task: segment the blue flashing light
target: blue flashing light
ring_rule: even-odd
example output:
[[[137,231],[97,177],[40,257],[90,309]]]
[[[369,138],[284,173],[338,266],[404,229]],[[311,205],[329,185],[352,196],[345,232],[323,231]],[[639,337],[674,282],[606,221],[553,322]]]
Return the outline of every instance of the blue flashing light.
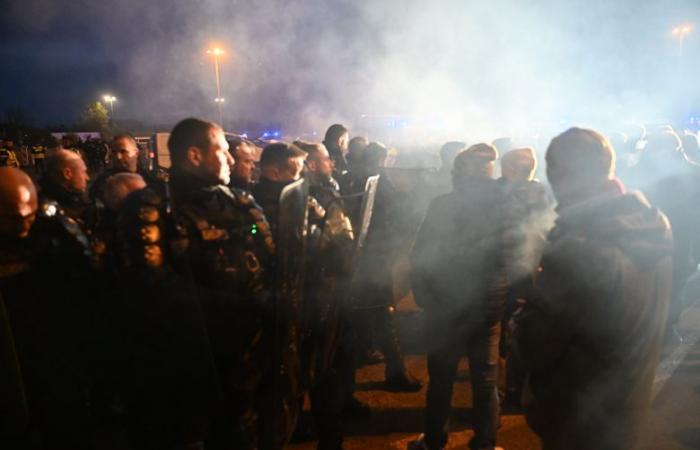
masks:
[[[278,131],[276,131],[272,134],[276,137],[279,137],[280,136],[280,132]]]

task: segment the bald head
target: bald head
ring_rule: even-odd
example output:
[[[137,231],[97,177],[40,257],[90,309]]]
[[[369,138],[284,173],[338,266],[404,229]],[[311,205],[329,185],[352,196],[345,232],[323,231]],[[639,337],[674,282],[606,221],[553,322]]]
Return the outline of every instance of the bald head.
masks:
[[[104,202],[106,207],[115,212],[118,211],[129,193],[146,188],[146,184],[144,180],[140,175],[132,173],[118,173],[108,178],[105,185],[104,194]]]
[[[0,167],[0,236],[11,238],[26,238],[35,219],[38,205],[36,189],[31,179],[23,172],[16,168]]]
[[[87,183],[89,179],[87,172],[87,168],[81,156],[77,153],[66,150],[58,150],[47,159],[46,166],[46,177],[53,183],[71,192],[78,193],[84,193],[87,189]]]

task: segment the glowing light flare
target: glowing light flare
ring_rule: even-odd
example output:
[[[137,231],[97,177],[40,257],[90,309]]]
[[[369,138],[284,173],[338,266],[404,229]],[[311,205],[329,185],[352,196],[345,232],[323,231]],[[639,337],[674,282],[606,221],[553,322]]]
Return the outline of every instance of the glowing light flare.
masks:
[[[218,97],[213,100],[217,103],[223,103],[225,102],[225,98],[219,97]]]
[[[216,47],[206,50],[206,53],[209,54],[216,56],[221,56],[225,54],[225,51],[219,47]]]
[[[683,26],[678,26],[674,28],[673,27],[672,34],[675,36],[684,36],[688,34],[693,30],[692,26],[688,25],[681,25]]]
[[[114,102],[118,100],[115,96],[108,94],[102,96],[104,102],[109,104],[112,116],[114,116]]]

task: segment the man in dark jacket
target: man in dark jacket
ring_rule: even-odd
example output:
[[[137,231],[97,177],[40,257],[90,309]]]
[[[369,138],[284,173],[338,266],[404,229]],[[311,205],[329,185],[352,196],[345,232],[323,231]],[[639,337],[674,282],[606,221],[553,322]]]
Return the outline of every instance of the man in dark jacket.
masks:
[[[120,173],[138,173],[139,148],[135,140],[131,135],[117,135],[111,142],[109,151],[110,163],[110,167],[106,168],[92,183],[89,190],[89,196],[91,201],[105,202],[103,198],[106,181],[113,175]]]
[[[0,401],[0,447],[18,449],[37,448],[31,443],[41,441],[41,449],[91,449],[92,430],[86,395],[89,376],[89,342],[93,337],[90,280],[93,276],[91,250],[87,238],[75,221],[68,216],[60,204],[45,199],[37,206],[36,191],[28,176],[16,169],[7,168],[0,171],[0,286],[0,304],[3,332],[0,352],[5,363],[0,374],[3,383],[10,383]]]
[[[264,332],[272,304],[271,284],[274,243],[262,211],[247,193],[229,190],[231,158],[223,131],[217,124],[191,118],[182,121],[172,130],[168,144],[172,165],[169,189],[146,189],[133,193],[123,204],[118,224],[123,256],[124,302],[128,311],[131,352],[128,370],[127,407],[131,407],[134,447],[141,449],[190,448],[221,448],[258,449],[258,416],[262,374],[271,369],[261,343],[268,338]]]
[[[334,164],[334,178],[339,179],[343,177],[348,172],[348,167],[345,155],[348,150],[349,133],[347,128],[341,124],[332,124],[326,132],[323,143],[327,149],[330,156]]]
[[[277,230],[278,207],[282,190],[288,185],[299,179],[304,165],[306,153],[293,144],[278,142],[266,146],[261,155],[260,162],[261,174],[259,183],[253,188],[252,193],[256,201],[263,209],[265,215],[271,226],[274,235]]]
[[[445,428],[450,408],[453,387],[460,355],[466,353],[469,359],[474,400],[474,436],[469,445],[473,449],[494,449],[498,419],[498,397],[496,386],[500,322],[507,288],[505,260],[507,228],[507,199],[492,176],[497,153],[494,147],[487,144],[477,144],[460,153],[456,157],[452,174],[454,187],[452,192],[435,198],[431,203],[418,235],[411,256],[411,279],[415,300],[425,311],[426,342],[428,346],[428,368],[430,380],[427,395],[425,433],[422,438],[409,444],[409,450],[442,449],[448,443]]]
[[[89,204],[85,196],[89,179],[85,162],[79,154],[66,150],[60,150],[48,158],[45,175],[41,178],[40,187],[40,202],[57,202],[63,209],[67,216],[85,226],[86,222],[91,222],[89,215]]]
[[[546,450],[568,450],[589,449],[620,450],[633,448],[650,400],[652,384],[659,357],[671,290],[671,263],[673,246],[668,220],[638,193],[626,194],[621,184],[614,177],[614,151],[606,138],[592,130],[573,128],[553,139],[547,152],[547,174],[558,203],[558,219],[548,238],[537,283],[538,292],[516,316],[515,349],[530,372],[530,383],[533,399],[526,407],[528,422],[541,437]]]

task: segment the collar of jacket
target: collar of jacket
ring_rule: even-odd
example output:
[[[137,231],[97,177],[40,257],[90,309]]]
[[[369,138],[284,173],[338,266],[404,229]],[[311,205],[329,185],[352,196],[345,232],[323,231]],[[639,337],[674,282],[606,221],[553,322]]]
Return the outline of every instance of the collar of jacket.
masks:
[[[83,193],[76,192],[72,192],[61,186],[47,179],[40,183],[41,189],[41,195],[50,198],[55,201],[60,205],[64,206],[81,205],[87,204]]]

